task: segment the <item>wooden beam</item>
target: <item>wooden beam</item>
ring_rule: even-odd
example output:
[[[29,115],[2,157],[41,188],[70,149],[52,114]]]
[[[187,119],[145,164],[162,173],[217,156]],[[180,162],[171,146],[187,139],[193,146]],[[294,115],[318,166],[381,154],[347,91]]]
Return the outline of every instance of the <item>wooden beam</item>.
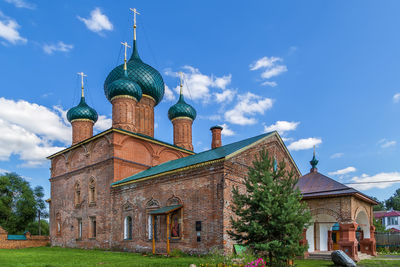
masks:
[[[167,219],[166,217],[167,221],[167,253],[169,256],[170,252],[170,214],[167,214]]]
[[[152,234],[152,250],[154,255],[155,253],[155,228],[154,230],[155,226],[154,228],[155,222],[155,217],[156,216],[152,215],[152,230],[151,228]]]

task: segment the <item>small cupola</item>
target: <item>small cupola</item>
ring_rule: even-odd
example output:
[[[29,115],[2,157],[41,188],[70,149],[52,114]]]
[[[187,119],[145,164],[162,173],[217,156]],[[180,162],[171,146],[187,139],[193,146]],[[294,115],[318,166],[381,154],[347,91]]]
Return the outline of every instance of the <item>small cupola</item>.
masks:
[[[183,77],[183,73],[179,73],[181,74],[180,87],[180,94],[178,102],[174,105],[169,108],[168,113],[168,117],[171,121],[173,125],[174,144],[189,150],[193,150],[192,139],[192,124],[196,117],[196,110],[190,105],[185,102],[183,94],[183,82],[182,84]]]
[[[310,163],[312,167],[310,170],[310,172],[318,172],[318,171],[317,167],[316,167],[319,161],[316,158],[315,147],[314,145],[313,157],[311,161],[310,162]]]
[[[94,123],[98,120],[98,114],[95,109],[92,108],[86,103],[84,95],[84,86],[83,79],[86,75],[82,72],[77,74],[81,76],[81,98],[80,103],[76,106],[68,110],[67,115],[67,120],[71,123],[72,127],[72,144],[75,144],[93,136],[93,127]]]

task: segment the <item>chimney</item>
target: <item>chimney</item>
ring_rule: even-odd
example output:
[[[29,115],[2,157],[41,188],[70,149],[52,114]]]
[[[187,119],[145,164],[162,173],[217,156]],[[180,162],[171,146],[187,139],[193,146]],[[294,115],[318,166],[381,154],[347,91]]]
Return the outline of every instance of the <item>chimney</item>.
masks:
[[[221,137],[221,133],[223,129],[223,127],[219,126],[214,126],[210,128],[210,129],[212,133],[212,142],[211,147],[212,149],[217,148],[221,146],[222,146]]]

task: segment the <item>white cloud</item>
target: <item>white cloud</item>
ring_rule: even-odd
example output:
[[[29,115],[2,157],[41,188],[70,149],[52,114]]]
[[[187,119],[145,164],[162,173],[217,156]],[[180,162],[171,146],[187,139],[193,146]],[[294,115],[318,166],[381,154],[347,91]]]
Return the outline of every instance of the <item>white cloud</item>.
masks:
[[[300,122],[279,121],[278,121],[276,123],[269,126],[264,126],[264,132],[268,132],[277,131],[280,133],[278,134],[283,134],[288,131],[292,131],[295,130],[300,123]]]
[[[262,78],[267,79],[271,78],[275,76],[277,76],[287,71],[287,67],[283,65],[277,65],[279,66],[275,66],[272,68],[265,70],[261,75]]]
[[[273,87],[277,86],[277,83],[272,81],[266,81],[261,84],[261,85]]]
[[[400,180],[400,174],[399,172],[395,172],[387,173],[383,172],[370,176],[372,175],[362,174],[361,176],[357,176],[352,178],[352,181],[358,183],[363,183],[361,184],[350,184],[348,185],[359,190],[367,190],[373,188],[378,188],[383,189],[394,185],[395,182],[387,182],[388,181],[396,181]],[[373,182],[374,183],[369,183],[369,182]]]
[[[260,70],[258,69],[263,69],[263,72],[261,74],[261,78],[268,81],[263,81],[262,85],[274,87],[278,84],[276,82],[272,81],[266,80],[273,77],[277,76],[287,71],[287,69],[286,65],[280,64],[283,60],[282,58],[276,57],[264,57],[257,60],[251,64],[249,66],[251,71]]]
[[[20,27],[18,23],[14,20],[8,17],[7,17],[0,12],[0,38],[4,39],[10,43],[15,45],[20,43],[23,44],[27,43],[27,39],[21,36],[18,30]]]
[[[101,132],[106,130],[112,127],[112,119],[108,118],[107,117],[103,115],[99,115],[98,119],[94,126],[94,130]]]
[[[380,139],[382,140],[378,141],[378,145],[382,148],[388,148],[396,145],[397,143],[396,141],[392,140],[388,140],[384,138],[385,139]]]
[[[303,139],[300,139],[291,143],[288,147],[289,150],[297,151],[300,150],[305,150],[313,148],[313,146],[317,146],[322,143],[322,140],[319,138],[307,138]]]
[[[214,83],[215,87],[223,89],[226,89],[226,86],[230,84],[231,82],[232,75],[230,74],[222,77],[218,77],[214,79]]]
[[[14,5],[15,7],[20,8],[35,9],[35,5],[26,1],[22,0],[5,0],[5,2],[9,3]]]
[[[269,98],[264,98],[249,92],[242,95],[237,95],[237,103],[234,108],[225,112],[224,116],[227,121],[234,124],[244,125],[248,125],[255,124],[257,121],[254,116],[257,114],[264,114],[265,111],[269,109],[273,106],[273,100]]]
[[[393,101],[394,103],[398,103],[400,100],[400,93],[396,93],[393,97]]]
[[[278,62],[282,61],[282,59],[278,57],[273,57],[267,58],[269,57],[263,57],[249,65],[251,71],[257,70],[261,68],[270,68],[274,66],[276,62]]]
[[[345,153],[338,152],[340,153],[335,153],[330,156],[331,159],[341,158],[344,154]]]
[[[332,172],[327,173],[330,175],[342,175],[347,174],[353,172],[357,171],[356,170],[356,168],[351,166],[343,169],[342,169]]]
[[[5,161],[9,160],[10,156],[14,155],[18,156],[20,160],[25,161],[24,165],[31,166],[39,165],[46,162],[45,157],[50,155],[62,149],[67,145],[71,145],[71,127],[66,118],[66,111],[59,107],[55,106],[51,109],[44,106],[22,100],[15,101],[0,97],[0,127],[1,131],[0,140],[0,160]],[[98,122],[95,125],[95,130],[102,131],[111,127],[111,120],[100,114]]]
[[[164,93],[165,98],[167,101],[171,101],[175,100],[175,96],[172,90],[166,85],[165,86],[165,95]]]
[[[85,23],[86,27],[90,30],[97,33],[101,33],[106,30],[109,31],[113,30],[113,26],[106,15],[101,12],[100,8],[96,7],[95,9],[91,11],[90,16],[90,18],[83,18],[79,16],[77,16],[78,19]]]
[[[221,125],[223,128],[223,129],[221,133],[222,135],[227,136],[231,136],[235,135],[235,132],[229,128],[229,127],[226,123]]]
[[[193,100],[199,100],[205,103],[209,102],[212,95],[215,95],[215,100],[217,101],[223,99],[226,101],[233,99],[232,95],[236,93],[236,91],[227,89],[226,88],[231,82],[231,74],[220,77],[216,77],[213,75],[206,75],[201,73],[199,69],[187,65],[182,67],[184,71],[184,88],[183,93],[185,97],[188,97]],[[174,72],[169,69],[168,68],[165,72],[166,75],[173,77],[179,77],[179,72]],[[179,93],[180,87],[178,86],[174,88],[175,92]],[[221,92],[212,92],[211,89],[218,89],[223,91]]]
[[[228,89],[227,89],[219,93],[215,93],[215,97],[216,102],[221,103],[227,103],[231,102],[234,98],[236,94],[237,91]]]
[[[54,44],[44,44],[43,47],[42,46],[44,52],[49,55],[54,53],[55,52],[66,52],[66,53],[72,50],[75,47],[71,44],[65,44],[64,42],[60,41],[58,43]]]
[[[282,141],[287,142],[289,142],[293,140],[293,138],[283,137],[281,137]]]

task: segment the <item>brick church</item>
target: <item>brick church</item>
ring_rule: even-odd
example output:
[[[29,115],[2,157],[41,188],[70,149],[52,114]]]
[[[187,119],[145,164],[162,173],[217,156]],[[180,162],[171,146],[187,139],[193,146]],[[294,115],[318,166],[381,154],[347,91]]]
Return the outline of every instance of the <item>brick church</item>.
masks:
[[[231,252],[234,244],[227,233],[230,228],[229,219],[231,215],[232,186],[243,187],[242,181],[247,173],[247,169],[261,149],[265,149],[279,161],[285,161],[287,169],[300,177],[300,172],[282,140],[277,132],[266,133],[223,146],[221,139],[222,126],[210,127],[210,150],[199,153],[193,152],[192,135],[192,125],[196,117],[196,110],[186,102],[181,90],[178,102],[169,108],[168,115],[173,127],[173,144],[154,139],[154,110],[163,98],[165,86],[161,74],[143,61],[139,55],[136,39],[136,23],[134,23],[134,37],[131,56],[128,61],[125,51],[125,62],[113,69],[105,79],[104,92],[112,107],[112,128],[93,136],[93,127],[98,117],[97,112],[86,103],[82,88],[82,96],[79,104],[68,111],[67,117],[72,125],[72,145],[48,157],[51,161],[50,237],[52,246],[113,249],[131,251],[164,253],[176,248],[189,253],[206,253],[213,249]],[[335,241],[354,258],[357,252],[356,230],[361,223],[367,232],[364,251],[370,250],[374,241],[372,227],[372,206],[375,202],[357,191],[347,191],[336,182],[336,191],[324,192],[332,183],[319,175],[314,165],[308,179],[302,176],[300,187],[313,212],[313,223],[304,233],[304,240],[313,249],[308,252],[333,250],[332,229],[337,226],[339,234]],[[357,213],[363,211],[363,222],[356,223]],[[362,209],[352,211],[361,205]]]

